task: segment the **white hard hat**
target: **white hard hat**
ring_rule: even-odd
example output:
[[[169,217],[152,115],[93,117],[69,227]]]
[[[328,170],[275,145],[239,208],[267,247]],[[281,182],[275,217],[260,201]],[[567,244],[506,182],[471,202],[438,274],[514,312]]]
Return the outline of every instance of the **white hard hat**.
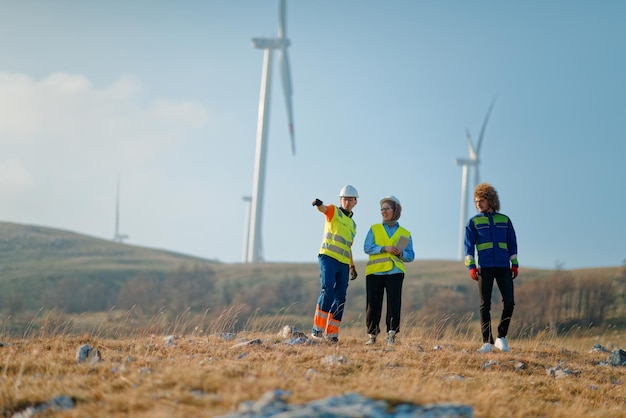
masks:
[[[395,196],[391,195],[390,196],[384,197],[384,198],[380,200],[380,204],[382,207],[383,202],[388,201],[393,201],[401,210],[401,204],[399,200]]]
[[[357,198],[359,197],[356,188],[351,185],[346,185],[341,189],[339,193],[339,197],[353,197]]]

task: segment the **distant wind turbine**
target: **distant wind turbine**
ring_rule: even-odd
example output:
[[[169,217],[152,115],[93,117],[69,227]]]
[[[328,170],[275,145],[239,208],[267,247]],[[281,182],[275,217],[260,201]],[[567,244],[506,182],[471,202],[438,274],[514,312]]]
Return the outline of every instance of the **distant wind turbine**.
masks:
[[[464,247],[465,227],[468,220],[468,188],[469,172],[472,167],[474,176],[472,190],[480,183],[479,177],[480,151],[484,135],[489,117],[495,103],[495,98],[489,107],[480,132],[476,147],[475,149],[469,132],[466,128],[466,134],[468,145],[468,158],[459,158],[455,159],[455,164],[462,167],[462,181],[461,202],[460,225],[459,250],[459,258],[461,261],[464,257]]]
[[[118,242],[121,243],[126,239],[128,238],[128,235],[122,234],[120,234],[119,229],[119,212],[120,200],[119,196],[120,188],[120,181],[118,177],[117,186],[116,202],[115,223],[115,233],[113,239],[114,242]]]
[[[280,0],[278,38],[252,38],[253,47],[264,50],[264,61],[259,106],[255,163],[255,172],[253,184],[253,193],[251,199],[251,214],[249,219],[246,253],[246,262],[251,263],[263,261],[262,236],[262,219],[267,143],[267,134],[269,127],[269,123],[273,51],[278,49],[281,77],[286,104],[292,152],[295,156],[295,142],[292,109],[292,94],[290,70],[287,49],[291,43],[286,36],[286,0]]]

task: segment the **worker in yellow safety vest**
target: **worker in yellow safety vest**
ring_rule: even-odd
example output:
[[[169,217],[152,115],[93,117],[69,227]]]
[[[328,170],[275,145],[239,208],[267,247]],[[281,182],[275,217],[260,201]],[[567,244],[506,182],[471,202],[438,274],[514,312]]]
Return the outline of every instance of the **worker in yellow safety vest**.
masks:
[[[352,218],[353,214],[352,210],[357,203],[358,193],[352,185],[345,185],[339,193],[340,207],[332,204],[326,206],[320,199],[315,199],[312,203],[326,218],[322,242],[318,257],[320,272],[321,289],[316,305],[311,336],[317,340],[326,340],[330,342],[338,342],[339,329],[344,309],[349,279],[353,280],[357,278],[357,272],[353,262],[352,252],[351,248],[356,234],[356,224]]]
[[[399,225],[398,221],[400,217],[402,208],[399,200],[394,196],[389,196],[380,200],[380,208],[383,222],[372,225],[364,241],[364,252],[370,255],[366,268],[366,325],[369,338],[365,345],[371,345],[375,343],[380,330],[379,324],[381,319],[383,299],[385,292],[387,297],[386,320],[386,329],[388,337],[388,345],[393,345],[397,334],[400,330],[402,287],[406,271],[404,263],[414,261],[414,253],[411,234],[408,230]]]

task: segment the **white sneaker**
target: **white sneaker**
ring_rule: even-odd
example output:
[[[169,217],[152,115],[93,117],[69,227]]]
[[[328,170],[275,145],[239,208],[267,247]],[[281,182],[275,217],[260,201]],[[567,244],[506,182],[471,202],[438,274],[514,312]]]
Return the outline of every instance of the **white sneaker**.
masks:
[[[495,340],[495,344],[494,344],[496,348],[504,352],[508,352],[509,350],[508,343],[506,339],[507,338],[501,337],[503,338],[498,338]]]
[[[391,330],[391,331],[388,332],[388,345],[393,345],[395,340],[396,331]]]
[[[323,332],[321,331],[316,330],[312,330],[311,335],[312,339],[319,341],[323,340],[324,336]]]
[[[493,344],[489,343],[484,343],[481,348],[476,351],[479,353],[485,353],[492,352],[493,350]]]
[[[374,345],[376,341],[376,336],[374,335],[369,335],[369,339],[368,340],[365,344],[366,345]]]

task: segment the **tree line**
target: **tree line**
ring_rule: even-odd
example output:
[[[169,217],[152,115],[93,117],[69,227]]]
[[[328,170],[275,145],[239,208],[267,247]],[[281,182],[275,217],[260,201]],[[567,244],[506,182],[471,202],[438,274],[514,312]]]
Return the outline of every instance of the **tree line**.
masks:
[[[35,286],[26,282],[0,294],[0,311],[5,316],[15,316],[42,308],[60,310],[68,314],[109,311],[112,307],[122,310],[132,310],[138,317],[149,318],[160,312],[166,311],[173,316],[191,312],[204,314],[208,321],[222,318],[225,311],[236,312],[236,318],[231,320],[232,332],[250,324],[252,318],[269,317],[286,313],[303,327],[309,327],[319,290],[319,282],[288,274],[283,277],[264,277],[260,275],[243,279],[222,279],[209,267],[190,266],[168,273],[142,273],[129,277],[66,277],[50,278]],[[584,328],[605,326],[610,320],[626,325],[625,309],[626,267],[619,278],[602,278],[591,276],[577,277],[566,271],[556,270],[548,279],[523,281],[516,280],[516,303],[512,333],[531,335],[548,330],[555,334],[578,327]],[[478,292],[474,283],[468,280],[459,285],[445,286],[413,280],[405,283],[403,298],[403,316],[417,318],[424,325],[434,325],[444,317],[448,319],[449,325],[454,325],[478,314]],[[363,286],[351,285],[343,321],[348,323],[361,320],[365,309],[365,292]],[[494,285],[492,316],[497,319],[500,296]]]

